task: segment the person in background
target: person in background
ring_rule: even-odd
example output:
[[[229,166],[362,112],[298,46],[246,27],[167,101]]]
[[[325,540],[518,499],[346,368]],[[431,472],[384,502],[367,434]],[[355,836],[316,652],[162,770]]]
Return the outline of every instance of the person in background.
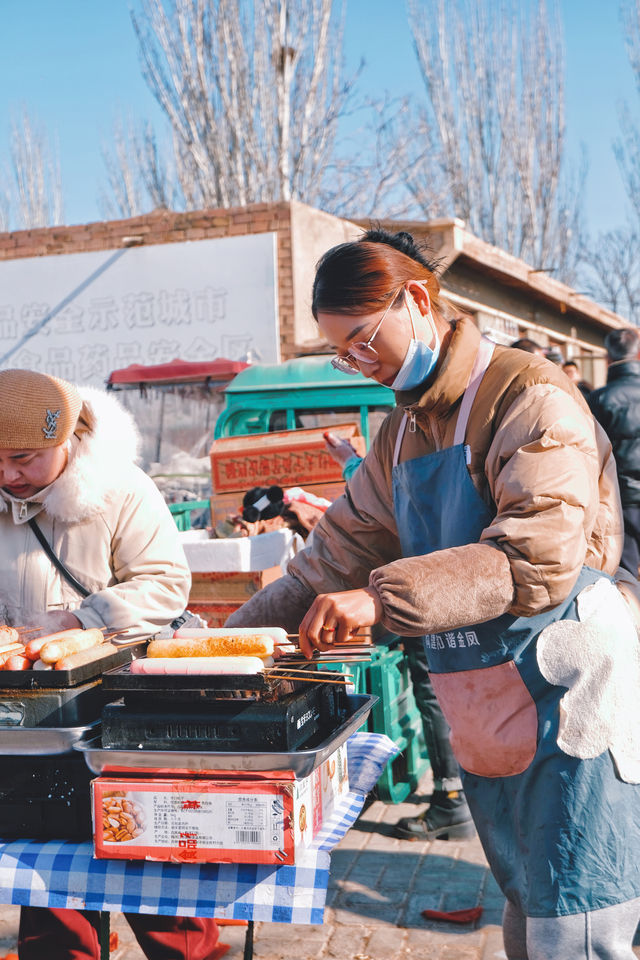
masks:
[[[529,353],[544,357],[546,355],[543,347],[536,342],[528,338],[521,338],[510,344],[510,347],[522,350]]]
[[[395,390],[397,401],[343,495],[332,504],[315,528],[313,542],[289,563],[288,574],[258,592],[227,620],[229,626],[279,625],[298,636],[306,657],[334,648],[360,628],[377,624],[400,636],[424,636],[431,680],[450,728],[467,801],[492,870],[506,898],[503,931],[507,960],[633,960],[632,940],[640,915],[640,747],[632,734],[640,720],[626,686],[640,687],[637,629],[625,591],[615,583],[622,544],[622,518],[611,446],[580,395],[560,369],[541,357],[496,345],[482,337],[471,317],[457,313],[442,294],[433,268],[411,235],[376,230],[327,251],[317,267],[311,306],[322,333],[335,350],[334,366],[346,373],[359,372]]]
[[[430,679],[424,638],[406,637],[403,642],[415,700],[422,719],[424,737],[433,778],[433,790],[428,807],[416,816],[400,818],[394,829],[395,835],[404,840],[468,839],[476,835],[471,813],[463,793],[459,767],[451,746],[450,729],[439,705]],[[325,446],[330,455],[342,466],[344,480],[349,481],[363,460],[349,442],[328,431],[325,435]]]
[[[190,585],[190,574],[171,515],[156,485],[135,464],[139,436],[130,417],[111,396],[37,372],[25,370],[0,370],[0,590],[5,620],[11,624],[36,623],[43,634],[69,628],[108,627],[155,633],[184,612]],[[26,907],[20,911],[19,960],[99,960],[98,912]],[[218,944],[218,929],[214,920],[129,913],[125,915],[148,960],[213,960],[226,952],[226,945]],[[60,562],[88,593],[84,597],[46,555],[34,532],[35,522]]]
[[[638,578],[640,562],[640,362],[639,358],[640,336],[635,327],[610,331],[604,342],[608,359],[607,384],[590,394],[588,402],[594,416],[607,433],[612,445],[617,467],[624,522],[624,544],[621,565]]]
[[[567,360],[562,365],[562,369],[565,374],[571,381],[577,385],[580,383],[581,378],[578,366],[573,360]]]
[[[572,360],[568,360],[563,363],[562,366],[563,371],[568,377],[577,387],[585,398],[586,400],[593,389],[592,384],[582,378],[577,364]]]

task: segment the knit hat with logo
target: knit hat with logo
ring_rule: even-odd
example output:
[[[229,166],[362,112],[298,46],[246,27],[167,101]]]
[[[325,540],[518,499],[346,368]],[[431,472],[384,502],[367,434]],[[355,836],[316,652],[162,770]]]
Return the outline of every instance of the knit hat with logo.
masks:
[[[52,376],[29,370],[12,369],[0,371],[0,448],[27,449],[40,449],[60,445],[72,435],[82,406],[82,401],[77,390],[72,384]]]

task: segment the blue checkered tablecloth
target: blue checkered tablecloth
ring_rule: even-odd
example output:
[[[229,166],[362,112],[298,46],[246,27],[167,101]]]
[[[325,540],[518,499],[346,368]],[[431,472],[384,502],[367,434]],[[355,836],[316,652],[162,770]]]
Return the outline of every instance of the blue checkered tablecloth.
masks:
[[[296,864],[291,866],[212,864],[180,864],[145,861],[102,860],[93,858],[91,843],[17,841],[0,843],[0,903],[58,908],[89,909],[124,912],[211,917],[260,921],[315,924],[322,923],[330,866],[330,851],[355,821],[363,805],[366,794],[375,784],[386,763],[398,752],[393,742],[383,734],[357,733],[348,740],[350,789],[315,839],[313,846],[304,851]]]

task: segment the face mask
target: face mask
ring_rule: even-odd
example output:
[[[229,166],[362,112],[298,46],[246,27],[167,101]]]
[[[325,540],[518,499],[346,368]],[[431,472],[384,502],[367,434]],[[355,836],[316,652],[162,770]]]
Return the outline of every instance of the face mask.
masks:
[[[394,391],[411,390],[423,383],[435,367],[439,356],[440,346],[440,341],[431,312],[428,316],[434,331],[435,343],[433,348],[429,347],[423,340],[416,338],[412,314],[409,304],[407,303],[411,320],[412,336],[404,361],[391,386]]]

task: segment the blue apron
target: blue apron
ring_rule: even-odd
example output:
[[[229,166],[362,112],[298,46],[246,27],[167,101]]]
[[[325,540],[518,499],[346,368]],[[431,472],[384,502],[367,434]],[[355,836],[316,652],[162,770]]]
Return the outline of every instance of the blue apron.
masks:
[[[549,684],[538,669],[535,640],[548,623],[577,618],[575,597],[605,574],[584,566],[569,596],[556,608],[531,618],[506,615],[487,622],[427,636],[425,642],[433,686],[451,730],[452,746],[462,770],[463,785],[490,867],[505,896],[530,917],[550,917],[599,909],[640,896],[640,787],[620,781],[608,750],[595,759],[581,760],[563,753],[557,743],[560,701],[567,688]],[[494,348],[483,339],[460,409],[453,446],[409,461],[398,462],[406,418],[399,433],[394,455],[393,492],[396,521],[404,557],[475,543],[496,513],[482,500],[468,473],[464,436],[473,400]]]

